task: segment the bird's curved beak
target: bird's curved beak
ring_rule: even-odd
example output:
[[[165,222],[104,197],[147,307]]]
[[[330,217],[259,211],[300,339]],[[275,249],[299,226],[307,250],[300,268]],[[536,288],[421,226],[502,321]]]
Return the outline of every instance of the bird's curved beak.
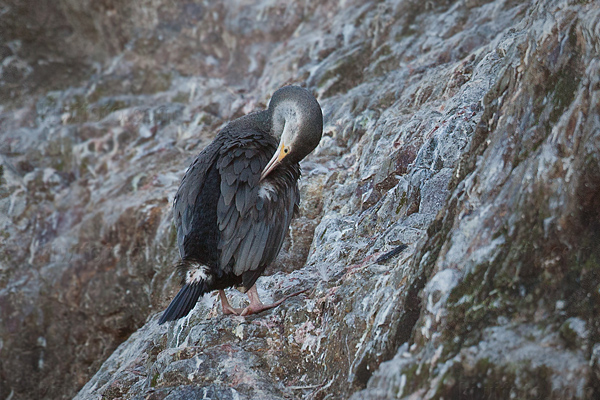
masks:
[[[261,174],[260,180],[262,181],[265,177],[275,169],[287,155],[289,152],[289,147],[286,146],[282,140],[277,150],[269,162],[264,169]]]

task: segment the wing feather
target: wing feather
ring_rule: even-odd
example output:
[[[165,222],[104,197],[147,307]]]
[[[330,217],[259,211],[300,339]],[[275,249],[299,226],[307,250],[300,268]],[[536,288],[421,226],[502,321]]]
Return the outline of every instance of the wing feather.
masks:
[[[221,264],[221,269],[226,272],[230,272],[231,267],[230,262],[233,256],[237,251],[240,241],[241,243],[241,238],[234,238],[233,240],[229,241],[226,248],[222,249]]]
[[[230,205],[237,191],[238,184],[234,181],[232,183],[228,183],[226,180],[222,180],[220,186],[221,191],[221,195],[224,201],[225,205]]]
[[[251,269],[250,260],[250,255],[255,237],[254,232],[247,235],[241,243],[238,250],[237,255],[239,260],[240,261],[236,260],[236,264],[234,268],[234,273],[239,276],[243,274],[247,270]]]
[[[256,270],[259,266],[265,249],[267,245],[267,240],[269,231],[264,224],[260,224],[258,231],[254,239],[253,246],[255,250],[252,254],[248,261],[249,269],[252,270]]]
[[[235,275],[244,277],[244,287],[249,288],[266,267],[278,254],[291,220],[292,212],[299,199],[297,180],[299,176],[299,169],[296,165],[292,174],[276,170],[267,178],[266,182],[260,182],[260,174],[276,150],[277,143],[275,139],[264,135],[259,137],[249,135],[245,137],[240,137],[220,151],[227,154],[229,159],[216,162],[222,179],[217,217],[220,233],[219,248],[221,252],[221,267],[231,268]],[[269,190],[267,196],[265,190],[259,190],[264,183],[270,185],[276,190]],[[253,277],[246,280],[246,276]]]
[[[218,222],[219,228],[220,231],[224,230],[227,225],[229,224],[233,217],[237,218],[237,213],[235,213],[236,209],[233,207],[227,207],[225,204],[225,200],[221,197],[218,204],[218,213],[222,213],[224,216],[221,221]],[[234,223],[231,224],[234,225]]]
[[[252,158],[250,162],[251,170],[253,174],[256,174],[262,171],[262,164],[260,159],[258,158]]]

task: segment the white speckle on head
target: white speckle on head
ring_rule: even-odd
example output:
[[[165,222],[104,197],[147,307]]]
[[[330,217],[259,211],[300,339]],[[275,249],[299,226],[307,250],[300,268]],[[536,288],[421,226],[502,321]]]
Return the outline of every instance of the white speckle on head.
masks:
[[[211,280],[212,276],[210,275],[210,271],[208,267],[200,264],[194,264],[186,273],[186,277],[185,282],[188,284],[199,283],[197,282],[207,281]]]
[[[272,196],[276,193],[276,189],[273,184],[263,181],[260,186],[258,193],[259,197],[260,197],[266,200],[272,200]]]

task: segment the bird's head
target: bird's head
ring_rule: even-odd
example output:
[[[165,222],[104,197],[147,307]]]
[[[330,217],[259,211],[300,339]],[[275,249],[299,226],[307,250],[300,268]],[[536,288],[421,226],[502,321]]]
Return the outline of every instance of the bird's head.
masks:
[[[296,86],[285,86],[276,91],[270,101],[268,109],[271,119],[271,133],[280,140],[277,150],[261,174],[261,181],[281,163],[297,163],[309,154],[319,143],[322,135],[323,119],[321,108],[314,96],[306,89]]]

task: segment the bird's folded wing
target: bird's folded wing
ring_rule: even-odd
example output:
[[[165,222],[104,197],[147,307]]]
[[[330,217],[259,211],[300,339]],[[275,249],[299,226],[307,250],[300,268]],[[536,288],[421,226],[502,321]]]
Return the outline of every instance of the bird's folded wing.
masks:
[[[219,247],[221,251],[221,267],[225,273],[233,273],[240,276],[249,271],[261,272],[277,255],[280,249],[299,197],[293,176],[280,182],[260,181],[260,175],[276,148],[276,142],[249,138],[237,141],[222,149],[217,165],[221,178],[220,195],[217,206],[217,215],[218,227],[221,232]]]

